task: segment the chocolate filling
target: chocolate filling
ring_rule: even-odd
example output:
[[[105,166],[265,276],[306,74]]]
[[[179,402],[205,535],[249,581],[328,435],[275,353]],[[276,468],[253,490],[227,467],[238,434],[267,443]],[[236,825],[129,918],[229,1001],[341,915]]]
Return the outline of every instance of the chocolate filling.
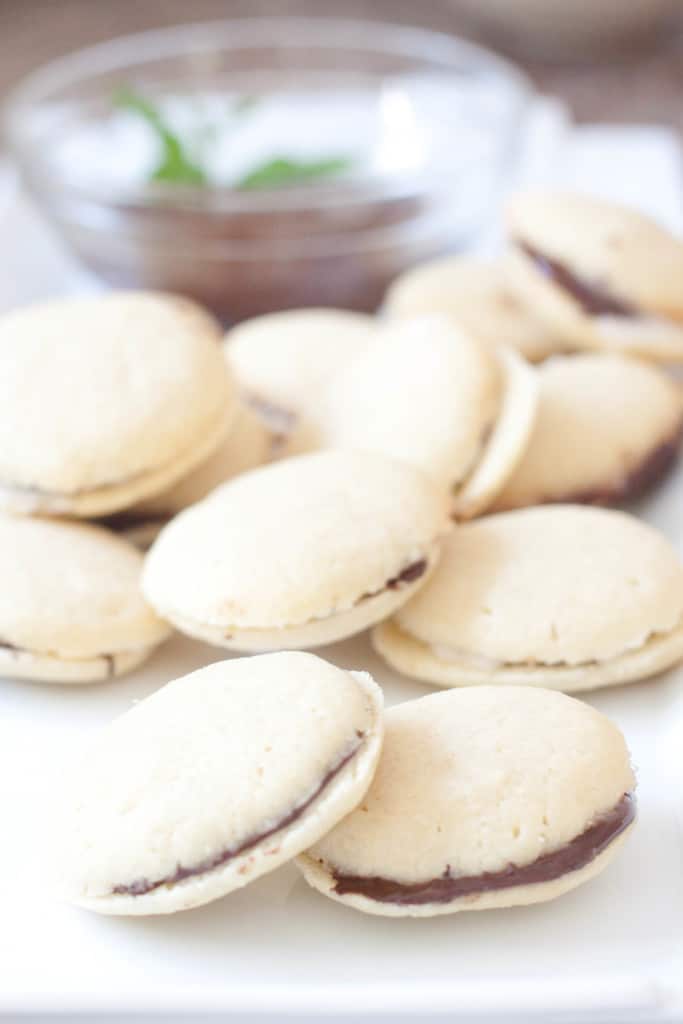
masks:
[[[95,520],[96,524],[116,532],[150,527],[163,527],[175,513],[174,512],[149,514],[137,513],[133,510],[127,510],[105,517],[101,517]]]
[[[246,852],[299,819],[318,798],[330,783],[354,757],[362,745],[365,737],[364,733],[356,731],[357,739],[345,755],[329,770],[311,795],[268,829],[249,837],[240,843],[221,851],[189,867],[178,864],[175,872],[160,879],[153,880],[143,877],[126,884],[120,884],[113,887],[111,894],[138,896],[144,895],[161,887],[173,885],[192,877],[204,874],[223,866],[241,854]]]
[[[362,594],[356,603],[371,599],[383,593],[387,590],[399,590],[402,584],[413,582],[421,577],[426,571],[428,567],[428,563],[427,559],[422,558],[410,564],[395,576],[388,579],[381,589]]]
[[[634,500],[644,495],[663,479],[677,461],[680,448],[682,430],[680,427],[674,436],[651,451],[645,459],[626,474],[619,484],[612,487],[588,490],[557,498],[543,500],[554,502],[605,505]]]
[[[611,316],[625,318],[636,318],[641,315],[636,308],[615,296],[599,284],[587,281],[575,275],[567,266],[545,254],[524,241],[517,240],[517,244],[539,271],[570,295],[588,316]]]
[[[283,439],[292,432],[297,422],[297,414],[255,393],[248,393],[243,396],[247,404],[264,422],[270,431],[278,438]]]
[[[357,599],[354,606],[378,596],[388,590],[397,590],[404,584],[413,582],[418,579],[426,572],[429,562],[425,559],[419,559],[409,565],[397,575],[387,580],[383,587],[378,590],[364,593]],[[229,640],[233,638],[233,632],[224,633],[224,639]],[[344,614],[334,611],[327,617],[330,618],[337,614]],[[309,620],[308,624],[318,620]]]
[[[401,584],[413,582],[421,577],[426,571],[428,563],[426,559],[419,559],[409,565],[397,575],[387,580],[384,588],[394,590],[399,588]]]
[[[407,884],[380,877],[367,877],[350,875],[332,870],[335,892],[340,895],[360,895],[375,901],[400,905],[415,905],[450,902],[461,897],[521,886],[548,882],[582,868],[591,863],[635,819],[635,799],[627,792],[612,810],[603,815],[581,834],[560,849],[544,854],[528,865],[518,866],[511,863],[501,871],[484,873],[479,876],[453,877],[449,865],[441,877],[424,882]]]

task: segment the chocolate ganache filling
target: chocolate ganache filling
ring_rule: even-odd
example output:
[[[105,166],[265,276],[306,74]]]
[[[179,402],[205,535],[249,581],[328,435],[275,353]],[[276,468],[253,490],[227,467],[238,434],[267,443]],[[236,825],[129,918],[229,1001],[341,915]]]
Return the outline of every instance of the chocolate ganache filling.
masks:
[[[296,413],[265,398],[255,393],[251,392],[243,395],[244,399],[249,407],[262,419],[268,428],[276,435],[288,435],[295,428],[298,418]]]
[[[271,827],[248,837],[244,841],[222,850],[211,856],[190,866],[178,865],[173,873],[162,878],[153,880],[143,877],[126,884],[118,884],[110,891],[114,895],[142,896],[164,886],[170,886],[221,867],[298,820],[321,795],[327,787],[360,750],[366,735],[357,730],[355,740],[347,751],[327,772],[320,783],[309,797],[297,805]]]
[[[565,265],[524,241],[518,240],[517,245],[534,264],[539,271],[570,295],[588,316],[611,316],[625,318],[635,318],[640,316],[639,310],[616,297],[599,284],[587,281],[577,276]]]
[[[380,590],[370,591],[362,594],[357,603],[364,601],[377,596],[388,590],[395,590],[400,589],[403,584],[411,583],[423,576],[428,567],[428,559],[422,558],[411,563],[402,570],[396,575],[388,579]]]
[[[410,564],[398,574],[388,580],[385,585],[385,589],[398,589],[404,583],[413,582],[421,577],[425,572],[427,568],[427,559],[420,559]]]
[[[662,443],[650,452],[647,457],[629,471],[619,483],[614,486],[577,492],[557,498],[553,498],[551,502],[607,505],[623,501],[630,501],[642,497],[665,477],[677,461],[680,448],[682,431],[680,427],[673,437]]]
[[[633,795],[627,792],[612,810],[601,816],[580,835],[561,848],[543,855],[530,864],[519,866],[510,864],[501,871],[484,873],[477,876],[453,877],[449,865],[442,876],[428,881],[408,884],[380,877],[355,876],[332,870],[335,892],[340,895],[360,895],[375,901],[400,905],[415,905],[450,902],[461,897],[521,886],[549,882],[587,866],[635,819],[635,801]]]

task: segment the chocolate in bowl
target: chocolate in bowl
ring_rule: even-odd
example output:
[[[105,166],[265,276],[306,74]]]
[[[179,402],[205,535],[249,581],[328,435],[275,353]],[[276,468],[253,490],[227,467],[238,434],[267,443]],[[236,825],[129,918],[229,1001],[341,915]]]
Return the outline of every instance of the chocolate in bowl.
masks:
[[[377,307],[390,281],[408,267],[459,245],[488,218],[511,159],[527,100],[527,84],[513,67],[483,49],[444,35],[391,25],[322,19],[261,19],[192,25],[132,36],[88,49],[34,72],[10,96],[5,117],[8,138],[26,184],[40,208],[86,267],[114,286],[172,290],[199,300],[228,322],[279,309],[330,305],[366,311]],[[67,168],[58,160],[60,146],[85,128],[97,130],[112,109],[112,97],[123,82],[155,102],[169,96],[225,96],[310,97],[327,132],[318,156],[344,154],[361,139],[359,168],[348,176],[276,189],[245,191],[229,187],[121,183],[104,162],[101,179],[87,179],[77,161]],[[358,118],[339,108],[340,97],[356,95]],[[270,154],[287,156],[281,145]]]
[[[156,207],[123,205],[117,211],[121,228],[105,247],[98,234],[82,229],[70,235],[71,245],[83,263],[103,279],[116,287],[138,287],[167,290],[187,295],[211,309],[226,323],[277,310],[310,306],[334,306],[369,312],[377,308],[390,281],[417,259],[427,258],[448,247],[448,237],[414,238],[409,246],[402,240],[424,213],[424,204],[416,197],[403,197],[390,201],[363,202],[330,209],[305,209],[291,208],[265,214],[255,210],[218,212],[209,207],[170,205]]]

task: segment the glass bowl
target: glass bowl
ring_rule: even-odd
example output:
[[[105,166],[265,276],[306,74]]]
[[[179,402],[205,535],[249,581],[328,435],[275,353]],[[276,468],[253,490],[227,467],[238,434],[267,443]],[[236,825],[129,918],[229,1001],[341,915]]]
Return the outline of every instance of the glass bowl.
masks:
[[[8,98],[4,119],[7,136],[25,183],[36,202],[86,267],[114,286],[171,290],[200,300],[228,323],[272,310],[314,305],[374,310],[391,279],[411,265],[462,245],[490,212],[512,162],[529,94],[528,82],[512,65],[483,49],[447,35],[379,23],[331,19],[263,18],[188,25],[121,38],[84,50],[43,67],[26,78]],[[336,177],[287,187],[244,190],[217,183],[203,186],[153,183],[139,177],[140,153],[132,143],[131,124],[123,132],[115,96],[125,86],[161,107],[181,103],[198,108],[248,99],[258,115],[249,128],[257,149],[269,146],[274,157],[289,145],[296,154],[342,154],[353,169]]]

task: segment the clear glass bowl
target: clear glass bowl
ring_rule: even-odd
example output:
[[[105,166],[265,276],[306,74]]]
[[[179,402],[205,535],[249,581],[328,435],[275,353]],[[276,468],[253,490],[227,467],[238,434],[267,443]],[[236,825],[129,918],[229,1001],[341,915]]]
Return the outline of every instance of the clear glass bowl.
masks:
[[[528,83],[514,67],[486,50],[447,35],[379,23],[328,19],[265,18],[199,24],[135,35],[83,50],[34,72],[10,95],[5,112],[6,134],[29,191],[86,267],[114,286],[165,289],[195,297],[230,322],[271,310],[310,305],[332,305],[363,310],[376,309],[389,281],[409,266],[462,244],[490,211],[513,158],[529,94]],[[359,170],[324,182],[258,191],[142,183],[126,177],[127,148],[110,130],[116,89],[128,85],[158,104],[179,96],[203,102],[209,97],[256,96],[289,112],[276,122],[281,133],[285,124],[295,146],[317,142],[352,152]]]

